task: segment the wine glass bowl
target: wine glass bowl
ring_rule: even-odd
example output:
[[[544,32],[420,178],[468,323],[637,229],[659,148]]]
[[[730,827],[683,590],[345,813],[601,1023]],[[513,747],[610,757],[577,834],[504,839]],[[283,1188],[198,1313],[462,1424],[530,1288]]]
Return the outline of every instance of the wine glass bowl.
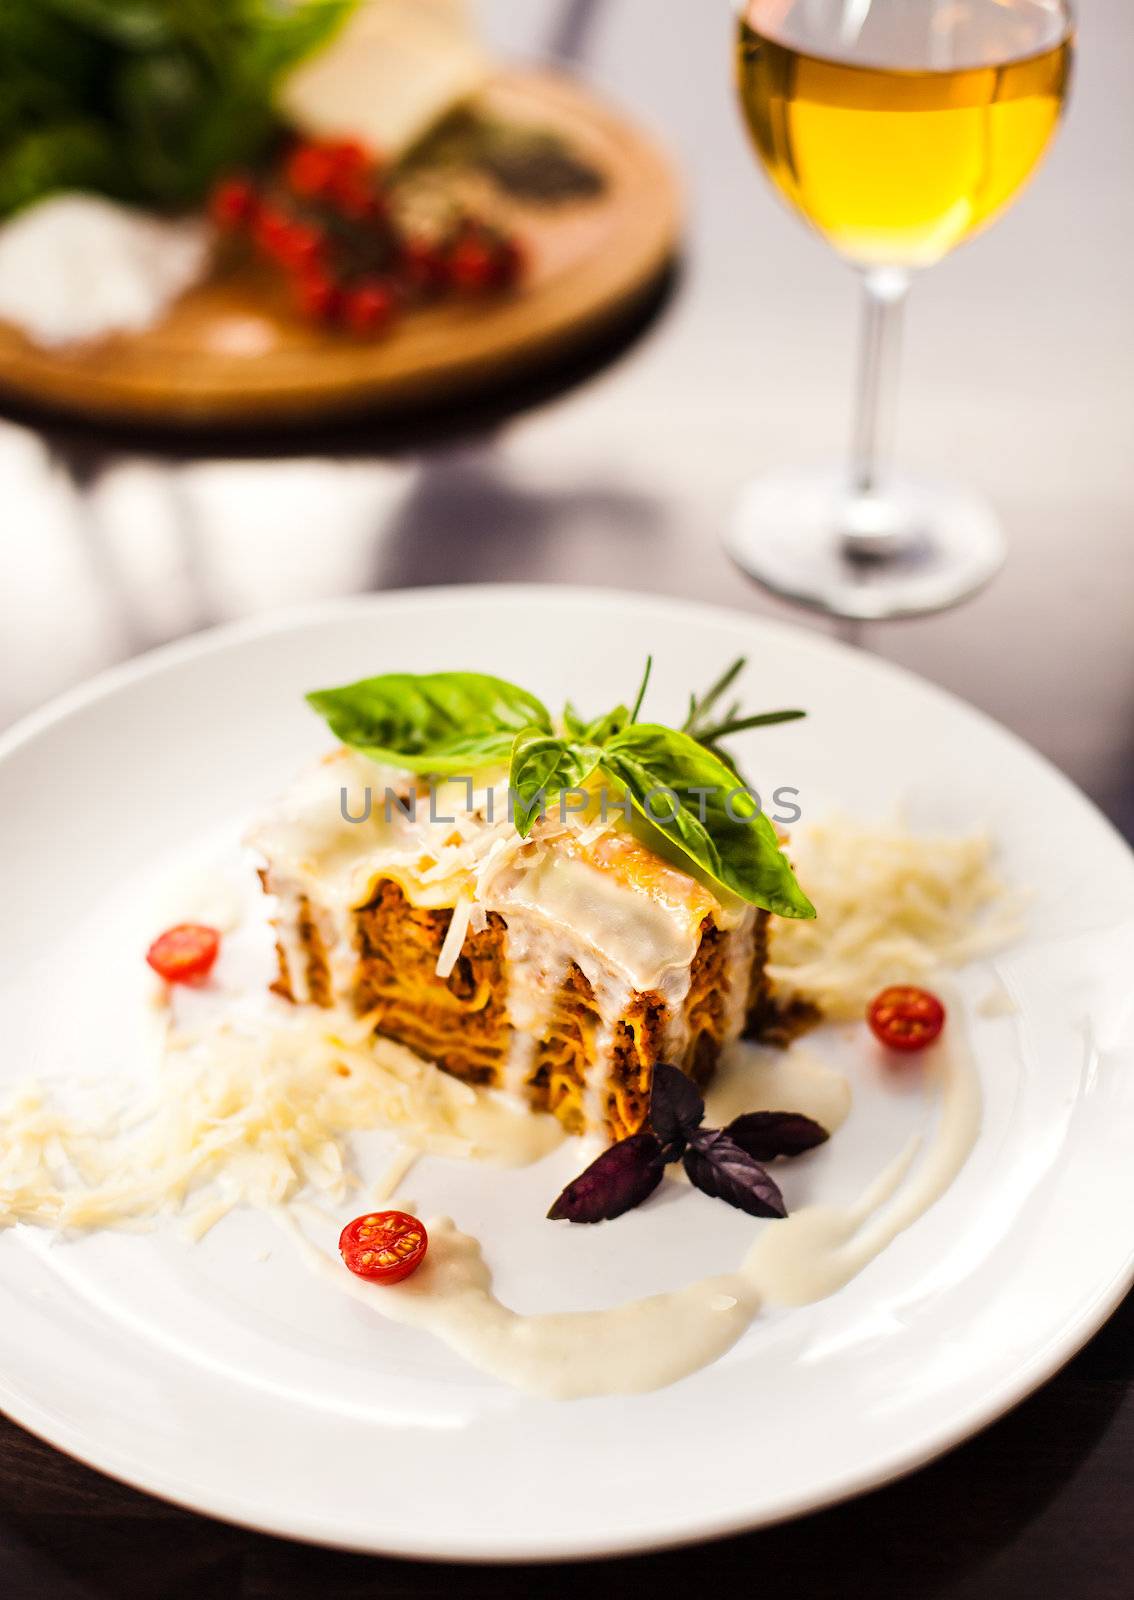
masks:
[[[978,232],[1007,207],[1034,171],[1050,142],[1067,95],[1073,30],[1066,0],[743,0],[737,34],[737,80],[743,112],[760,162],[781,196],[863,277],[866,310],[850,475],[823,478],[795,473],[750,486],[727,542],[738,564],[769,587],[837,614],[862,618],[914,614],[955,603],[988,581],[1003,560],[1003,540],[994,516],[979,498],[947,486],[889,480],[883,465],[901,310],[911,277]]]

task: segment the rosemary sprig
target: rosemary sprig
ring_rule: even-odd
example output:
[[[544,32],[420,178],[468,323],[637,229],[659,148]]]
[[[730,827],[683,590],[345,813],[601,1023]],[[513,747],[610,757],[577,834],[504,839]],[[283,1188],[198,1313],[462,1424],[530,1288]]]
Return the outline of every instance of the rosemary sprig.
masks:
[[[716,722],[710,715],[717,703],[747,665],[747,658],[739,656],[701,696],[691,695],[689,711],[681,731],[715,754],[735,771],[735,763],[727,753],[719,748],[720,740],[750,729],[798,720],[807,714],[802,710],[794,709],[760,713],[747,716],[740,715],[740,702],[735,700]]]

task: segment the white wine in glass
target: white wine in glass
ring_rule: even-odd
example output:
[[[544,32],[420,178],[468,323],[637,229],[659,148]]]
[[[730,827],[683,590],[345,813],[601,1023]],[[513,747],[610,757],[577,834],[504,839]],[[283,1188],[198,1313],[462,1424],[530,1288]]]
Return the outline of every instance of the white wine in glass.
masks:
[[[865,304],[860,374],[850,472],[844,476],[791,472],[753,483],[743,498],[727,543],[739,565],[770,588],[838,615],[866,618],[919,614],[956,603],[987,582],[1003,561],[1003,535],[982,499],[953,487],[888,476],[884,448],[902,308],[914,271],[932,264],[995,217],[1019,192],[1047,148],[1065,102],[1071,63],[1072,21],[1066,0],[743,0],[736,44],[740,99],[757,152],[775,187],[862,276]]]

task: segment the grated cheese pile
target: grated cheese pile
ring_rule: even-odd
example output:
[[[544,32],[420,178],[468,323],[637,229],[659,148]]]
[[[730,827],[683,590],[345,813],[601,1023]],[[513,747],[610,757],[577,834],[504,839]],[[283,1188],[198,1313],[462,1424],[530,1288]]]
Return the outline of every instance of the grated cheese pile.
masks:
[[[298,1013],[288,1024],[242,1032],[226,1025],[189,1040],[171,1039],[151,1093],[139,1103],[136,1083],[100,1092],[101,1109],[67,1110],[40,1084],[21,1085],[0,1108],[0,1227],[24,1221],[63,1230],[128,1225],[165,1213],[182,1213],[190,1234],[198,1237],[238,1203],[275,1208],[307,1190],[338,1203],[358,1182],[344,1161],[341,1139],[352,1132],[381,1128],[403,1133],[402,1171],[413,1150],[468,1157],[477,1152],[465,1123],[478,1102],[476,1091],[390,1041],[369,1039],[369,1019]]]
[[[1021,906],[992,872],[992,842],[983,834],[958,837],[919,835],[900,827],[867,826],[836,818],[793,837],[791,853],[797,872],[819,914],[815,921],[774,920],[768,971],[781,991],[816,1002],[826,1017],[836,1020],[858,1019],[873,996],[890,984],[923,981],[939,968],[957,968],[1003,947],[1021,932]]]

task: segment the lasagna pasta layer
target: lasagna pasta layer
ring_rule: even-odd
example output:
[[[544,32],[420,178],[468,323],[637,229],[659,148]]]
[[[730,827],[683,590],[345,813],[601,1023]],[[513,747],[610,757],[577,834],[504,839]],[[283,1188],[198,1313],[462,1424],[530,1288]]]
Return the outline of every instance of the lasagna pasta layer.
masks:
[[[527,841],[493,824],[486,804],[433,819],[395,816],[351,825],[363,808],[355,798],[340,807],[331,785],[360,777],[355,758],[343,751],[322,766],[251,838],[266,860],[263,887],[277,899],[278,992],[297,1003],[346,1006],[372,1020],[375,1033],[399,1041],[466,1082],[506,1091],[559,1118],[568,1131],[621,1138],[639,1129],[646,1118],[655,1063],[667,1059],[700,1083],[708,1081],[723,1046],[751,1025],[766,1029],[773,1016],[765,973],[768,914],[719,896],[622,827],[549,829]]]
[[[277,945],[280,972],[274,987],[287,998],[326,1006],[345,998],[357,1013],[371,1017],[376,1034],[395,1039],[467,1083],[519,1091],[535,1109],[552,1112],[571,1133],[600,1132],[615,1140],[637,1131],[645,1122],[655,1062],[669,1058],[702,1085],[710,1079],[721,1049],[748,1016],[750,996],[763,994],[764,912],[740,928],[723,932],[708,915],[703,920],[679,1017],[674,1018],[662,993],[627,991],[616,1015],[605,1015],[601,998],[577,961],[571,959],[553,987],[520,1083],[508,1082],[517,1049],[509,1006],[508,924],[502,914],[490,912],[481,931],[468,933],[452,971],[443,979],[436,970],[452,911],[414,907],[396,881],[380,879],[368,903],[353,913],[354,972],[347,995],[336,994],[320,923],[305,896],[297,902],[294,923]],[[302,953],[302,982],[292,980],[296,949]]]

